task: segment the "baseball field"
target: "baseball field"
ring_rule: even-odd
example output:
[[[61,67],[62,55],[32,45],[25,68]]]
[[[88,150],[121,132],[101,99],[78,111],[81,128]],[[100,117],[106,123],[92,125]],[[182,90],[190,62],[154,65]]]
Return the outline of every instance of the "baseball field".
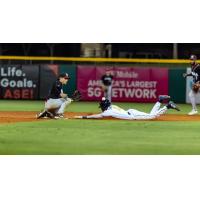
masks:
[[[191,106],[186,104],[179,104],[181,111],[179,112],[171,110],[165,115],[157,119],[149,121],[131,121],[111,119],[101,120],[91,120],[71,119],[74,115],[86,113],[99,113],[98,102],[76,102],[70,105],[66,110],[66,115],[67,119],[52,120],[46,119],[36,120],[35,116],[37,112],[43,109],[44,101],[13,101],[0,100],[0,154],[9,155],[98,155],[183,155],[200,154],[200,134],[199,130],[200,116],[187,116],[186,113],[191,110]],[[143,111],[149,112],[154,104],[130,103],[114,103],[125,109],[134,108]]]

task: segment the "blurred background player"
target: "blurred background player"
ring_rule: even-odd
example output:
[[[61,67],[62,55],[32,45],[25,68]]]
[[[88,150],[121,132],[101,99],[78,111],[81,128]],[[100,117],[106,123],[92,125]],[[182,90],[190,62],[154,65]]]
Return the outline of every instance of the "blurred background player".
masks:
[[[187,114],[189,115],[193,115],[198,114],[198,112],[196,104],[197,97],[199,90],[198,84],[200,87],[199,83],[200,79],[200,65],[196,62],[197,60],[197,56],[195,55],[191,55],[190,58],[191,64],[190,62],[191,66],[191,73],[184,73],[183,76],[184,78],[188,76],[192,76],[193,78],[192,88],[190,92],[189,93],[189,98],[192,105],[192,110]]]
[[[112,84],[113,76],[109,70],[106,70],[106,74],[101,77],[102,85],[102,89],[104,93],[104,97],[110,101],[111,103],[112,101]]]
[[[113,105],[112,105],[110,101],[104,97],[103,97],[101,102],[99,104],[100,109],[101,107],[102,113],[98,114],[91,115],[87,116],[77,116],[74,118],[85,119],[98,118],[111,117],[120,119],[135,120],[140,120],[153,119],[159,117],[159,116],[164,114],[169,109],[174,109],[178,111],[180,111],[180,110],[176,105],[174,102],[168,100],[170,99],[170,96],[166,95],[160,95],[157,102],[156,103],[152,109],[150,113],[147,113],[143,112],[133,109],[125,110],[117,106]],[[161,108],[162,102],[166,100],[167,101],[169,101],[167,104]]]
[[[58,78],[53,84],[49,92],[49,94],[45,103],[45,110],[37,115],[38,120],[40,118],[46,117],[53,118],[62,118],[64,117],[64,113],[65,107],[69,105],[72,101],[72,99],[67,96],[68,95],[63,92],[63,85],[65,85],[67,84],[69,79],[70,79],[69,75],[66,73],[62,73],[64,74],[60,74]]]

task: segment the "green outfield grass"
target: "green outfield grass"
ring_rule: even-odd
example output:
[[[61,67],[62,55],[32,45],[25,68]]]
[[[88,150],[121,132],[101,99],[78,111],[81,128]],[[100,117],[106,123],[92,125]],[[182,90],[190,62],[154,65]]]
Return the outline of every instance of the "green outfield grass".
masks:
[[[92,155],[125,155],[142,155],[154,154],[158,155],[173,154],[185,154],[200,154],[200,122],[175,122],[153,121],[145,121],[105,120],[70,120],[53,120],[45,121],[4,124],[0,124],[0,154],[34,154],[45,155],[52,154],[79,155],[83,154]],[[0,111],[40,111],[43,107],[43,101],[8,101],[0,100]],[[79,103],[74,103],[66,110],[76,112],[99,112],[98,105],[96,102],[81,102]],[[126,109],[133,108],[148,112],[151,110],[152,104],[115,103],[118,105]],[[181,114],[185,114],[191,109],[190,105],[179,104],[182,111],[178,113]],[[169,113],[179,114],[172,110]]]
[[[44,101],[37,101],[17,100],[0,100],[0,111],[39,111],[43,109],[44,105]],[[73,102],[66,110],[66,111],[75,112],[98,112],[100,111],[98,107],[98,102]],[[154,104],[148,103],[118,103],[114,102],[113,104],[117,105],[125,109],[133,108],[136,109],[143,111],[148,112],[150,111]],[[181,108],[181,112],[178,112],[171,110],[167,113],[184,114],[188,113],[191,109],[191,105],[187,104],[179,104],[177,105]]]

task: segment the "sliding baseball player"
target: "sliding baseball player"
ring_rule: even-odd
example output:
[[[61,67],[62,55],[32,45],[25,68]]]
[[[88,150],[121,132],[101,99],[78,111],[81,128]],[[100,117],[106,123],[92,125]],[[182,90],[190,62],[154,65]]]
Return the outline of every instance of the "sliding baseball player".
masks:
[[[104,97],[103,97],[101,102],[99,104],[100,109],[101,107],[102,113],[98,114],[91,115],[87,116],[75,116],[75,118],[82,119],[91,119],[95,118],[95,119],[107,117],[111,117],[120,119],[133,120],[142,120],[153,119],[159,117],[159,116],[164,114],[169,109],[174,109],[178,111],[181,111],[173,101],[169,101],[170,100],[170,96],[166,95],[160,95],[158,100],[152,109],[150,113],[147,113],[143,112],[133,109],[125,110],[117,106],[113,105],[111,105],[110,101]],[[164,100],[168,101],[167,105],[166,105],[161,108],[161,106]]]

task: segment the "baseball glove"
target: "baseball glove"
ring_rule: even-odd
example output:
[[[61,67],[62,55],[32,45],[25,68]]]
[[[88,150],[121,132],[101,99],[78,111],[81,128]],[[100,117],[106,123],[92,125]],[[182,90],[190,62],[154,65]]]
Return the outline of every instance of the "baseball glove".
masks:
[[[73,101],[79,101],[81,98],[82,96],[80,92],[81,91],[75,90],[73,94],[72,93],[72,97],[71,97]]]
[[[192,89],[195,93],[199,92],[200,87],[200,83],[198,82],[192,85]]]

